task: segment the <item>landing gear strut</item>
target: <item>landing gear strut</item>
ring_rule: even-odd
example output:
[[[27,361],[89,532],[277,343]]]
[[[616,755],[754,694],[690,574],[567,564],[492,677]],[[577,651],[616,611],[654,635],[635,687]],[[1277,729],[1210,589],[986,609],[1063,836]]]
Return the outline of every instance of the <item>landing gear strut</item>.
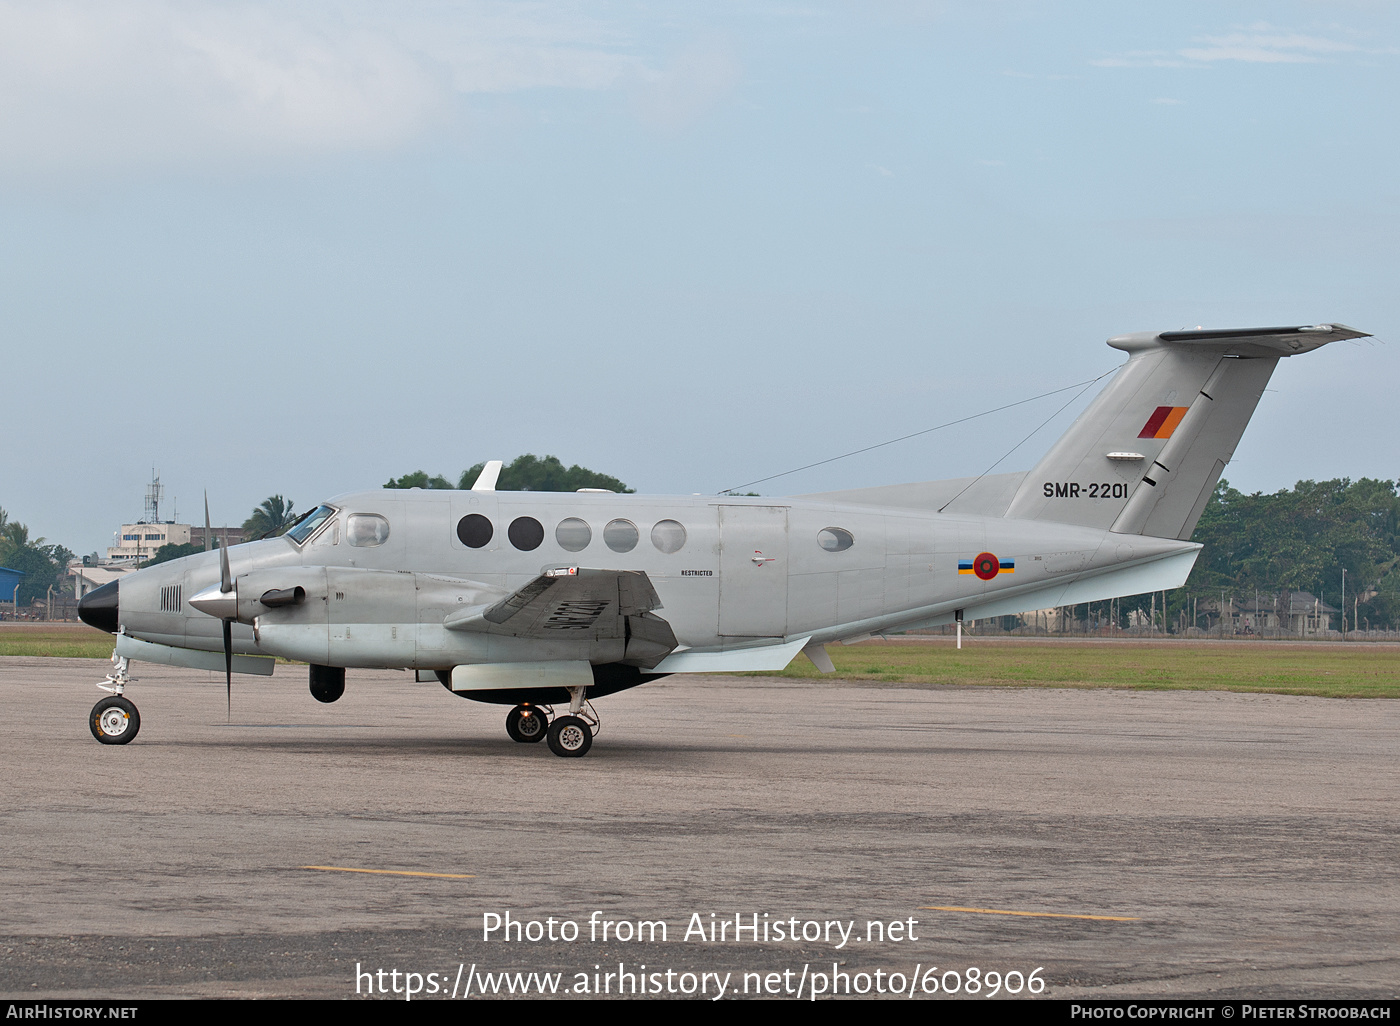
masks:
[[[104,744],[117,745],[129,743],[136,737],[140,726],[139,712],[134,704],[123,696],[125,686],[133,680],[128,674],[129,659],[113,654],[114,670],[97,685],[100,689],[110,692],[111,696],[98,701],[89,714],[89,727],[95,739]]]
[[[548,730],[548,718],[545,708],[525,703],[513,707],[506,717],[506,729],[508,734],[514,741],[524,743],[534,743],[544,739]]]
[[[589,751],[598,721],[590,703],[585,711],[586,687],[570,687],[569,692],[571,697],[569,714],[556,717],[549,725],[547,739],[551,752],[561,757],[581,757]]]

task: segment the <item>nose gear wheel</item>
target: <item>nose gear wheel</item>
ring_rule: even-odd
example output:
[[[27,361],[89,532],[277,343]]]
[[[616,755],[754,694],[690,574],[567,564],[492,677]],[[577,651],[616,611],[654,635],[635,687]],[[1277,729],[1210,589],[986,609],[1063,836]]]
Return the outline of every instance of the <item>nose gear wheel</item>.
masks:
[[[89,726],[94,737],[103,744],[116,745],[128,743],[136,737],[140,726],[140,718],[136,706],[125,697],[113,696],[100,700],[93,708],[89,717]]]

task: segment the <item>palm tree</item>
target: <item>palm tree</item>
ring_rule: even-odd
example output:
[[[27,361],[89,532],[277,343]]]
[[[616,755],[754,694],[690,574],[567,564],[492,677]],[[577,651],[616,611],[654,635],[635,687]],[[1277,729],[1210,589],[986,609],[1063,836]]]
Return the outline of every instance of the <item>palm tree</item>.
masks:
[[[288,528],[294,519],[293,503],[284,499],[282,495],[274,495],[263,501],[242,525],[245,540],[254,540],[258,538],[280,535]]]

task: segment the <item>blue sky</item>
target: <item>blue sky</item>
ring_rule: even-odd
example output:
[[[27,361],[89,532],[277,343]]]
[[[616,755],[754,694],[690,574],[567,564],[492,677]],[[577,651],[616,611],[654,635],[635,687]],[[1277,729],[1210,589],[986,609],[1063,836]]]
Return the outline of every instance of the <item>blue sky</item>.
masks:
[[[1391,407],[1396,371],[1398,5],[1366,2],[1201,3],[895,2],[857,4],[0,2],[0,301],[6,373],[0,505],[36,533],[82,552],[105,547],[117,523],[137,517],[153,464],[189,521],[208,487],[215,520],[239,523],[262,497],[283,493],[298,507],[420,468],[453,476],[479,460],[547,452],[615,475],[647,493],[711,492],[1101,374],[1120,361],[1102,340],[1131,330],[1341,321],[1380,336],[1283,362],[1226,476],[1244,490],[1276,490],[1303,478],[1400,476]],[[1051,400],[760,486],[779,494],[981,473],[1064,401]],[[1075,413],[1072,406],[997,468],[1028,468]]]

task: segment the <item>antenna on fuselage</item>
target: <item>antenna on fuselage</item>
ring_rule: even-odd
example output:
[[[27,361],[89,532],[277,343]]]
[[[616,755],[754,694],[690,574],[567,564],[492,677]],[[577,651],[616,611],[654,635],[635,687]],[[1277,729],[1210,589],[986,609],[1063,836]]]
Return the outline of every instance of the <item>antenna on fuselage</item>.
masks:
[[[497,460],[487,461],[470,490],[477,492],[495,492],[496,484],[503,467],[503,461]]]

